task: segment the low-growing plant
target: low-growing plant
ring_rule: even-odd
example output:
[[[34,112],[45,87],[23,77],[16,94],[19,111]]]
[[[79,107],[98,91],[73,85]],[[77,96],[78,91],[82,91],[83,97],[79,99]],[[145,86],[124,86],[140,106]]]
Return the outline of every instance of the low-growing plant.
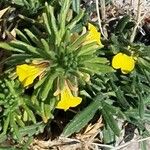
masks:
[[[68,137],[84,128],[92,119],[98,111],[98,118],[102,115],[104,125],[102,130],[103,138],[103,143],[107,144],[111,143],[114,145],[117,138],[121,133],[121,129],[117,120],[133,124],[138,130],[141,137],[150,136],[145,124],[150,124],[149,115],[149,105],[150,89],[149,84],[150,66],[149,47],[141,43],[134,43],[129,40],[135,23],[130,16],[125,16],[118,21],[111,33],[108,40],[103,41],[97,26],[87,20],[87,15],[85,10],[80,8],[80,1],[74,1],[66,0],[45,2],[41,1],[15,0],[13,3],[22,7],[24,6],[25,15],[29,10],[30,14],[23,16],[22,13],[19,17],[32,26],[19,26],[15,28],[16,37],[13,37],[11,40],[0,42],[0,48],[9,52],[9,57],[1,62],[4,66],[4,70],[0,76],[0,84],[1,128],[0,141],[2,142],[10,137],[21,144],[27,141],[27,139],[42,132],[46,126],[50,124],[57,116],[57,112],[61,109],[65,112],[74,109],[76,112],[72,120],[67,120],[68,124],[64,128],[60,136],[64,137]],[[35,14],[37,18],[28,18]]]
[[[7,50],[13,54],[5,61],[6,67],[12,70],[7,71],[14,74],[14,78],[18,79],[22,85],[22,89],[27,89],[30,87],[34,88],[32,95],[24,100],[22,99],[23,102],[27,102],[27,104],[22,106],[27,109],[24,113],[28,114],[32,124],[36,124],[36,115],[40,116],[45,124],[51,119],[53,119],[53,113],[55,108],[60,109],[68,110],[70,107],[74,107],[80,104],[83,98],[77,96],[80,90],[80,86],[85,84],[90,81],[91,76],[99,72],[103,73],[110,72],[113,70],[109,65],[108,60],[104,57],[99,57],[96,51],[103,47],[100,38],[100,34],[97,30],[95,26],[88,22],[88,31],[83,25],[80,30],[76,30],[76,25],[82,18],[84,14],[84,10],[80,10],[80,13],[73,17],[72,15],[68,16],[69,15],[71,2],[69,0],[65,0],[60,3],[61,9],[58,14],[54,14],[55,10],[52,6],[46,3],[45,5],[45,9],[42,15],[42,23],[45,28],[42,34],[46,37],[41,39],[42,35],[38,36],[34,34],[30,29],[24,29],[23,31],[16,29],[18,39],[16,39],[6,43],[0,43],[0,47]],[[19,136],[18,130],[12,126],[14,132]],[[15,96],[13,101],[19,102]],[[96,109],[95,110],[90,118],[91,119]],[[84,125],[88,122],[85,120]],[[20,95],[25,98],[25,95]],[[84,28],[85,32],[82,32]],[[31,102],[29,104],[29,98]],[[30,123],[30,120],[26,121]],[[26,107],[29,105],[30,108]],[[7,131],[4,132],[6,135]]]

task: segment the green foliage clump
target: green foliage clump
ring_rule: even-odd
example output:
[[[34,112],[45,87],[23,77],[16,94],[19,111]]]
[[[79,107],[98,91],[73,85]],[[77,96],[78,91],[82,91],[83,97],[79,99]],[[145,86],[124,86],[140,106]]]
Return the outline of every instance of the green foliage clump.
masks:
[[[149,136],[149,132],[145,125],[150,123],[149,109],[150,99],[150,58],[149,47],[141,43],[134,43],[129,40],[133,29],[135,25],[129,16],[125,16],[119,20],[115,27],[111,32],[108,40],[102,41],[105,43],[103,48],[95,42],[86,43],[86,39],[90,31],[86,30],[87,14],[80,7],[80,1],[73,1],[67,0],[44,2],[41,0],[30,1],[32,0],[13,0],[8,4],[13,6],[17,10],[20,6],[23,10],[10,21],[10,17],[14,12],[11,7],[2,15],[0,22],[0,26],[5,27],[4,30],[0,30],[0,39],[1,37],[0,48],[4,51],[9,51],[8,57],[0,63],[4,66],[4,70],[1,74],[0,83],[0,110],[1,118],[0,123],[1,127],[0,142],[6,140],[9,136],[21,144],[25,137],[31,137],[42,132],[45,126],[52,122],[59,111],[55,108],[60,100],[61,91],[67,82],[70,86],[75,96],[79,95],[83,99],[83,103],[77,107],[77,113],[74,117],[65,127],[61,135],[66,137],[70,136],[74,133],[78,132],[87,125],[98,111],[98,117],[102,115],[104,124],[103,133],[103,137],[104,143],[113,143],[121,133],[118,120],[130,123],[138,129],[140,135],[144,137]],[[16,68],[24,63],[32,66],[44,65],[44,71],[28,87],[24,87],[17,77]],[[112,66],[112,60],[119,52],[133,57],[135,64],[134,69],[127,74],[123,74],[119,69],[115,70]],[[6,6],[8,2],[0,2]],[[15,30],[16,35],[11,32]],[[7,38],[2,38],[5,34]],[[78,94],[76,89],[78,89]]]

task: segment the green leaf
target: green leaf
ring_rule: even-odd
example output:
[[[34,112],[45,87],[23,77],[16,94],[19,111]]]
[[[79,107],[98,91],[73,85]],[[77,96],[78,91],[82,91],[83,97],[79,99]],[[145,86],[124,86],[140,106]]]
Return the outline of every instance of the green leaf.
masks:
[[[53,117],[52,111],[55,107],[56,100],[57,99],[53,98],[50,100],[50,104],[46,104],[44,105],[45,117],[48,119],[54,118]]]
[[[41,39],[41,41],[43,45],[43,49],[44,49],[46,54],[50,56],[50,58],[54,60],[55,58],[55,53],[50,47],[48,43],[45,39]]]
[[[108,63],[108,62],[107,58],[101,57],[93,57],[90,55],[86,55],[80,59],[81,63],[85,64],[88,63],[93,63],[104,64]]]
[[[115,135],[111,128],[107,125],[106,125],[103,130],[103,138],[104,144],[113,143],[115,140]]]
[[[24,32],[19,31],[21,30],[15,29],[16,32],[19,38],[24,42],[28,44],[30,44],[29,40],[28,39],[23,33]]]
[[[80,9],[80,5],[81,1],[79,0],[73,0],[72,3],[72,7],[74,11],[78,14],[79,14]]]
[[[5,135],[7,132],[7,131],[10,121],[10,112],[7,116],[6,120],[4,121],[3,132]]]
[[[120,109],[121,108],[116,108],[116,107],[105,102],[102,103],[106,106],[104,107],[108,109],[106,110],[109,110],[111,114],[112,114],[118,117],[119,118],[126,120],[126,116],[124,114]]]
[[[10,51],[14,52],[25,53],[24,50],[19,49],[12,46],[9,46],[11,45],[3,42],[0,42],[0,48]]]
[[[137,92],[139,103],[138,105],[139,115],[141,118],[142,120],[144,117],[145,111],[144,100],[144,96],[143,98],[141,92],[137,90]]]
[[[42,14],[43,18],[44,24],[49,35],[50,37],[52,33],[51,32],[50,24],[49,23],[49,19],[47,15],[45,14],[47,13],[44,13]]]
[[[82,90],[81,92],[80,90],[80,95],[82,95],[91,99],[92,99],[92,98],[89,93],[84,90]]]
[[[14,4],[18,5],[23,6],[24,4],[23,0],[13,0]]]
[[[42,101],[40,105],[40,116],[41,116],[44,123],[47,123],[48,121],[48,119],[45,114],[45,105],[43,101]]]
[[[77,50],[76,51],[76,52],[78,56],[91,55],[97,51],[97,50],[101,48],[95,43],[97,42],[93,42],[88,44],[82,46],[82,47]]]
[[[47,79],[47,75],[46,75],[34,85],[34,89],[36,89],[40,87],[45,81]]]
[[[25,61],[25,60],[30,59],[34,58],[33,57],[32,55],[28,54],[24,54],[20,53],[22,54],[13,54],[8,58],[5,60],[5,63],[10,65],[11,66],[15,67],[13,66],[16,65],[26,62]]]
[[[16,123],[14,119],[14,113],[11,113],[10,123],[11,127],[13,130],[14,138],[17,138],[18,141],[21,142],[21,137],[19,131],[18,133],[19,130],[17,129],[19,129],[17,124]]]
[[[85,67],[89,69],[93,70],[93,73],[108,73],[113,71],[113,68],[109,66],[103,64],[95,63],[90,62],[92,63],[88,62],[86,64],[85,62]]]
[[[26,29],[24,29],[24,30],[29,37],[33,43],[35,43],[38,47],[42,48],[42,46],[41,42],[30,30]]]
[[[66,28],[66,21],[67,15],[71,2],[70,0],[64,0],[63,3],[63,4],[60,11],[59,22],[60,26],[59,35],[61,39],[63,36],[64,36]]]
[[[125,97],[123,91],[119,88],[121,87],[116,86],[114,82],[111,80],[112,86],[116,94],[117,101],[118,103],[122,108],[123,109],[128,109],[130,105],[129,104]]]
[[[104,118],[105,122],[106,122],[115,134],[115,135],[119,136],[120,134],[120,130],[117,124],[117,123],[113,117],[113,113],[112,115],[110,111],[106,106],[105,108],[105,103],[101,103],[103,104],[102,110],[102,114]]]
[[[121,33],[122,33],[125,27],[129,21],[130,20],[130,16],[129,15],[125,15],[127,16],[122,17],[119,21],[116,27],[115,32],[118,33],[116,32]]]
[[[150,72],[150,63],[146,60],[140,57],[139,56],[138,61],[139,65],[141,65],[141,67],[146,69],[146,70]]]
[[[43,132],[45,125],[43,122],[41,122],[28,126],[23,127],[25,128],[19,128],[18,132],[20,133],[21,137],[23,137],[27,135],[30,136],[32,136],[39,133]]]
[[[76,132],[79,132],[94,116],[97,110],[101,108],[101,101],[105,99],[105,96],[101,94],[100,94],[96,97],[95,97],[93,102],[91,102],[91,104],[78,114],[74,117],[72,121],[70,121],[70,123],[65,127],[61,136],[63,136],[67,137]]]
[[[80,36],[72,43],[72,44],[67,47],[68,51],[75,51],[80,45],[81,47],[81,45],[84,41],[88,33],[85,34]]]
[[[66,28],[71,30],[75,27],[76,27],[78,22],[81,20],[84,15],[85,11],[84,10],[80,10],[80,13],[68,24]]]
[[[59,73],[57,72],[53,73],[54,74],[51,73],[50,72],[48,76],[47,74],[47,79],[45,81],[42,86],[41,92],[39,93],[41,93],[41,97],[42,101],[45,101],[52,87],[54,80],[58,77]]]
[[[33,54],[31,53],[39,55],[41,54],[38,52],[36,47],[32,47],[34,46],[28,44],[21,41],[15,40],[17,41],[12,41],[8,44],[14,48],[21,50],[19,51],[21,52],[26,53],[30,53]]]
[[[31,109],[30,109],[25,105],[23,105],[23,107],[29,116],[30,118],[33,122],[34,123],[36,123],[36,119],[34,114]]]
[[[57,25],[56,21],[57,23],[54,13],[54,8],[51,6],[46,7],[50,10],[49,11],[51,22],[51,26],[54,33],[56,37],[55,36],[56,40],[61,40],[60,39],[60,37],[58,35],[58,29]],[[57,39],[57,38],[58,38],[59,39]]]
[[[7,135],[5,133],[1,133],[0,136],[0,143],[5,142],[3,141],[7,140]]]
[[[14,113],[14,117],[15,115],[16,122],[20,127],[24,127],[25,125],[23,121],[19,118],[17,113],[15,111]]]

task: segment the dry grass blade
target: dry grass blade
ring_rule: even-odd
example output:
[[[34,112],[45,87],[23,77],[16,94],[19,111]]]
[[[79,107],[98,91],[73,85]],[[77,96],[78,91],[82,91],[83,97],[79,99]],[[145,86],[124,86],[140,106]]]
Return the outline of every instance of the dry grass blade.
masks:
[[[7,8],[0,10],[0,18],[1,18],[10,7],[7,7]]]
[[[91,124],[88,125],[83,133],[80,133],[76,135],[76,138],[82,141],[87,140],[85,141],[90,140],[91,142],[91,137],[93,140],[93,135],[97,134],[95,135],[97,135],[99,131],[99,129],[103,126],[102,121],[102,117],[100,117],[100,119],[94,124],[93,125]]]

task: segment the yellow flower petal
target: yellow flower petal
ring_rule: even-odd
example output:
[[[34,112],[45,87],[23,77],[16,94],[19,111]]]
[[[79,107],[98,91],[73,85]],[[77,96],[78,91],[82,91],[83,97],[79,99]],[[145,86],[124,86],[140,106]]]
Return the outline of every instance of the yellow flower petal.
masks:
[[[90,23],[88,23],[88,28],[89,32],[87,36],[86,37],[85,41],[86,45],[88,43],[94,42],[98,42],[96,43],[101,47],[103,47],[103,44],[101,42],[101,33],[97,31],[96,27]]]
[[[37,66],[39,65],[30,65],[24,64],[22,65],[18,65],[16,69],[16,72],[19,78],[19,79],[22,83],[24,87],[31,85],[36,77],[37,77],[42,73],[43,69],[44,68]]]
[[[83,98],[73,96],[70,90],[66,85],[63,90],[61,92],[61,99],[58,103],[56,107],[56,108],[60,109],[64,109],[65,111],[69,109],[71,107],[75,107],[81,103],[82,99]]]
[[[125,74],[129,73],[130,72],[134,69],[135,65],[135,62],[133,57],[132,56],[128,56],[128,55],[121,53],[119,53],[113,57],[112,62],[112,67],[116,69],[121,69],[122,73]]]
[[[124,63],[122,65],[121,69],[122,73],[126,74],[130,72],[134,69],[135,65],[135,62],[133,57],[131,56],[127,56],[129,55],[124,54]]]
[[[115,69],[120,69],[123,63],[123,60],[124,58],[122,53],[119,53],[113,57],[112,62],[112,67]]]

